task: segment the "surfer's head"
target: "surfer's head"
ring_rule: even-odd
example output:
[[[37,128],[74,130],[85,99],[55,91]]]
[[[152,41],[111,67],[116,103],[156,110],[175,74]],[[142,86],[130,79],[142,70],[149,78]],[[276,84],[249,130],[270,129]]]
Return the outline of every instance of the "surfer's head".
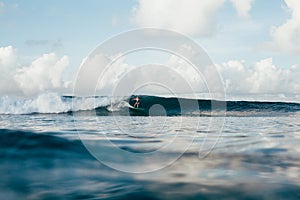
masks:
[[[139,97],[137,96],[132,100],[139,101]]]

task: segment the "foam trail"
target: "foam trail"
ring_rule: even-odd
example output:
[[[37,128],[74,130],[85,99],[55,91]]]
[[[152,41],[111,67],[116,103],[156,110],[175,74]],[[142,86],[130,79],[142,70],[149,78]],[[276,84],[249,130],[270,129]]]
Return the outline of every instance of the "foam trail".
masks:
[[[131,106],[128,102],[124,101],[120,101],[119,103],[113,104],[107,107],[107,110],[111,112],[113,112],[121,110],[123,108],[129,107],[133,108],[133,106]]]

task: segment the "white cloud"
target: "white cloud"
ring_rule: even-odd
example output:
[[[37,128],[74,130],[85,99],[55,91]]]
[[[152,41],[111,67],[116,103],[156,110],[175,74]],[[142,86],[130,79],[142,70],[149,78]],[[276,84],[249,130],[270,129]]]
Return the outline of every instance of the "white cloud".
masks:
[[[289,12],[291,12],[291,18],[289,19],[283,24],[277,27],[276,26],[272,27],[270,33],[272,40],[273,41],[265,43],[265,47],[268,49],[281,52],[295,53],[298,54],[300,53],[300,1],[298,0],[285,0],[285,2],[288,8]]]
[[[14,81],[11,81],[17,67],[17,61],[18,57],[17,54],[17,50],[15,49],[11,46],[6,46],[8,47],[0,47],[0,94],[3,93],[12,93],[16,91],[17,89],[17,87]]]
[[[169,92],[165,89],[169,89],[177,93],[184,93],[193,91],[197,93],[209,92],[205,84],[207,83],[209,87],[214,87],[214,79],[218,77],[209,66],[202,68],[200,73],[188,63],[184,60],[176,56],[172,55],[163,65],[159,65],[133,66],[126,64],[126,60],[121,56],[116,63],[111,63],[112,59],[100,54],[86,60],[87,65],[80,75],[78,81],[78,91],[91,92],[84,95],[94,95],[96,85],[99,83],[100,78],[102,78],[102,85],[98,86],[98,92],[102,95],[111,94],[110,92],[117,88],[120,94],[129,94],[128,91],[133,91],[137,88],[141,88],[140,92],[151,94],[165,94]],[[300,95],[300,83],[297,78],[300,77],[300,66],[294,65],[287,68],[283,68],[274,64],[272,58],[268,58],[259,61],[250,66],[246,65],[244,61],[233,60],[225,63],[216,65],[221,76],[228,96],[237,95],[237,96],[246,95],[254,99],[259,95]],[[161,89],[155,85],[150,85],[146,87],[142,87],[147,82],[152,83],[156,82],[165,87]],[[101,69],[101,66],[106,66],[110,63],[108,70]],[[192,53],[185,53],[188,55],[192,55]]]
[[[4,67],[7,71],[10,67],[11,68],[15,67],[17,60],[17,50],[15,49],[11,46],[6,46],[8,47],[0,47],[0,63],[1,69],[4,69]]]
[[[282,68],[278,67],[273,64],[272,58],[268,58],[255,63],[253,67],[246,66],[243,61],[230,61],[226,63],[217,66],[221,74],[228,95],[233,94],[286,94],[300,94],[300,84],[299,80],[300,74],[300,66],[294,65],[288,68]]]
[[[77,85],[78,92],[89,92],[85,95],[93,95],[100,77],[105,73],[102,84],[98,86],[99,91],[111,91],[114,87],[118,86],[121,91],[130,88],[137,88],[147,81],[155,81],[162,84],[176,92],[183,92],[189,87],[186,83],[195,87],[195,91],[197,92],[206,90],[204,81],[213,80],[216,75],[210,76],[210,68],[204,68],[201,75],[185,61],[176,56],[172,56],[164,63],[166,67],[151,65],[145,68],[133,66],[126,63],[123,57],[118,54],[119,58],[116,62],[110,63],[117,57],[108,57],[100,54],[84,60],[88,65],[79,75]],[[227,95],[236,94],[247,94],[251,95],[260,94],[300,94],[300,84],[299,80],[300,74],[300,66],[296,65],[286,68],[282,68],[273,64],[272,57],[256,62],[253,66],[247,66],[244,61],[233,60],[222,64],[216,65],[222,77]],[[27,95],[33,95],[50,91],[62,91],[66,84],[62,79],[62,74],[65,68],[68,66],[69,60],[67,56],[59,58],[53,53],[45,54],[31,63],[29,66],[21,67],[18,63],[17,51],[11,46],[0,48],[0,95],[22,92]],[[152,87],[141,91],[158,92],[158,88]],[[105,72],[103,67],[109,64],[111,64]],[[75,80],[70,80],[70,90]],[[98,93],[104,96],[105,93]],[[192,52],[187,54],[192,56]]]
[[[75,95],[83,95],[88,96],[95,95],[112,95],[112,91],[114,96],[125,96],[130,95],[135,92],[137,93],[156,94],[166,94],[171,92],[171,91],[177,94],[179,93],[208,92],[206,85],[206,83],[209,83],[211,87],[216,86],[215,79],[216,75],[215,70],[211,70],[211,63],[206,63],[208,62],[206,58],[201,58],[202,65],[200,69],[183,59],[175,55],[172,55],[160,64],[154,64],[150,62],[142,63],[137,66],[126,63],[126,56],[122,55],[117,55],[109,57],[100,53],[86,58],[83,63],[76,79],[72,82],[75,83]],[[192,60],[199,59],[199,55],[190,47],[186,45],[182,45],[178,50],[179,55],[185,56],[186,59]]]
[[[170,29],[184,34],[193,35],[211,35],[215,27],[214,22],[214,16],[216,12],[221,6],[225,0],[161,0],[139,0],[137,7],[133,8],[134,17],[134,21],[138,26],[143,27],[150,27]]]
[[[36,93],[43,92],[53,89],[58,89],[63,86],[61,79],[62,74],[64,70],[69,63],[69,60],[67,56],[63,56],[62,58],[58,59],[54,52],[49,54],[45,54],[41,57],[32,62],[31,65],[17,70],[17,72],[14,76],[14,79],[24,94],[29,95],[38,94]]]
[[[253,93],[266,93],[283,92],[280,87],[281,79],[282,78],[288,78],[289,81],[289,77],[283,77],[282,70],[276,67],[272,62],[272,58],[267,58],[269,59],[262,60],[258,62],[254,65],[253,71],[249,74],[251,74],[246,80],[249,84],[250,85],[251,83],[250,91],[248,92]]]
[[[238,15],[244,18],[248,18],[249,16],[249,11],[251,10],[252,4],[255,1],[253,0],[230,0],[234,6],[237,11]]]
[[[99,54],[94,55],[87,58],[83,59],[81,66],[78,72],[76,77],[71,81],[70,87],[75,87],[74,90],[75,95],[82,95],[89,96],[94,95],[97,90],[102,92],[95,95],[105,95],[109,94],[124,72],[128,71],[131,67],[123,62],[121,55],[116,55],[116,57],[121,57],[115,61],[113,60],[115,59],[99,53]]]
[[[69,63],[69,59],[66,55],[59,59],[54,53],[46,54],[40,57],[35,60],[28,66],[22,66],[19,62],[19,58],[17,54],[17,50],[11,46],[6,47],[0,47],[0,95],[21,95],[22,93],[26,95],[34,95],[43,92],[54,90],[61,90],[65,89],[64,84],[65,84],[62,80],[62,75],[64,70]]]

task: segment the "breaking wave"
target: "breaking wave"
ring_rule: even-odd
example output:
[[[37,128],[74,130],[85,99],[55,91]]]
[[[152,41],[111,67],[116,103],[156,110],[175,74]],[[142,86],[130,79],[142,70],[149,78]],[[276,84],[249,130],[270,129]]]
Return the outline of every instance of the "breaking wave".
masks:
[[[10,115],[19,114],[71,114],[75,112],[87,115],[95,112],[98,116],[117,115],[143,115],[141,116],[158,115],[174,116],[183,115],[210,116],[225,115],[219,111],[226,110],[226,115],[243,116],[265,116],[277,114],[288,114],[298,112],[300,111],[300,103],[274,102],[239,101],[221,101],[202,99],[196,99],[154,96],[139,95],[140,103],[139,109],[132,109],[134,104],[134,96],[128,97],[113,97],[101,96],[87,97],[65,96],[61,96],[55,93],[46,93],[30,99],[7,97],[0,97],[0,114],[6,114]]]
[[[121,98],[115,99],[117,98],[101,97],[79,97],[65,96],[61,96],[55,93],[46,93],[38,96],[34,98],[28,99],[15,98],[6,96],[7,97],[0,97],[0,114],[32,114],[36,113],[36,114],[40,113],[47,114],[55,113],[57,114],[77,111],[92,110],[99,107],[106,107],[112,103],[117,101],[121,101]]]

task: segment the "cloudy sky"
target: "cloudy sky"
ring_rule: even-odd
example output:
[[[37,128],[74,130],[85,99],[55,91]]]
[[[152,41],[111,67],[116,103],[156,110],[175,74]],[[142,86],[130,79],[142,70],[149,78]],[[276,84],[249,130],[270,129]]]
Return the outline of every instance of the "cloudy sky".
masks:
[[[296,99],[300,99],[300,38],[300,0],[278,0],[274,1],[254,0],[122,0],[99,1],[95,0],[83,1],[59,0],[46,1],[30,0],[26,1],[8,0],[0,0],[0,95],[34,95],[46,91],[53,91],[66,92],[81,63],[97,45],[111,37],[120,33],[137,28],[150,27],[169,29],[186,35],[198,43],[207,52],[221,75],[227,95],[247,94],[249,96],[272,94],[281,97],[289,96]]]

